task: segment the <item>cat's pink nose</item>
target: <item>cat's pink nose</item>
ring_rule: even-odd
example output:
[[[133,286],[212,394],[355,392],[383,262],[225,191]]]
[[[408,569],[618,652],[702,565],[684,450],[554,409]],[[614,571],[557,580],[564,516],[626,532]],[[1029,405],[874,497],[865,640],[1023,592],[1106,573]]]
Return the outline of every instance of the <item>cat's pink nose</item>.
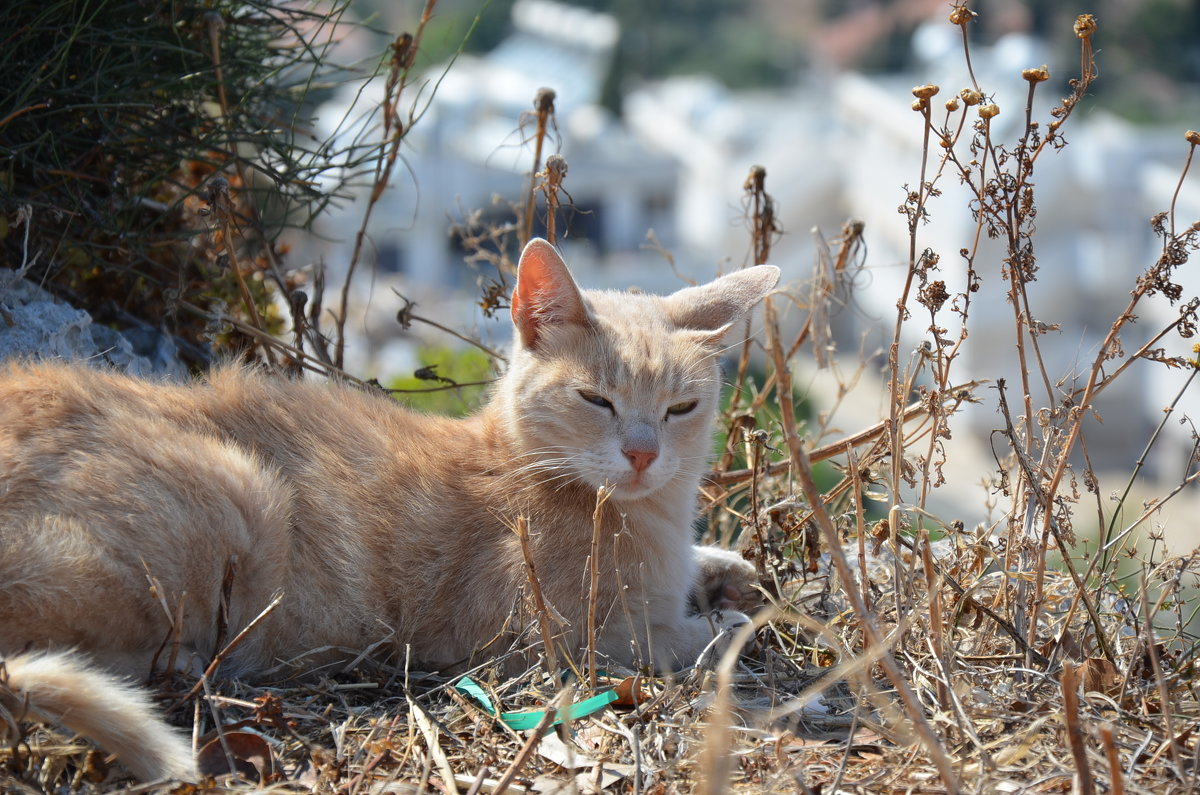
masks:
[[[627,450],[623,450],[624,455],[629,459],[636,473],[640,474],[651,465],[657,457],[657,452],[644,450],[631,449]]]

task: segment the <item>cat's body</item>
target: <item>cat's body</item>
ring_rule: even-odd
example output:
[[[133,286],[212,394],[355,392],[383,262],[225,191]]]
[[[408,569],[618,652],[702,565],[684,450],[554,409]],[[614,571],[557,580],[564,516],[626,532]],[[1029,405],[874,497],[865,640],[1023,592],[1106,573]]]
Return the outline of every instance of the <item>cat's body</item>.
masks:
[[[693,663],[720,627],[744,620],[739,614],[687,615],[693,589],[727,607],[748,589],[749,567],[730,553],[690,545],[698,484],[709,457],[719,383],[716,362],[722,332],[773,287],[778,271],[760,267],[667,297],[579,292],[551,246],[536,240],[523,253],[513,304],[516,338],[510,364],[489,404],[473,417],[457,420],[411,413],[384,396],[326,383],[278,380],[239,368],[220,369],[202,386],[171,386],[70,365],[12,366],[0,376],[0,654],[25,665],[43,650],[74,648],[109,670],[142,678],[179,643],[183,665],[207,660],[282,592],[283,599],[226,658],[222,673],[251,678],[350,658],[372,646],[428,667],[446,668],[505,653],[532,617],[526,601],[527,572],[514,524],[525,516],[541,591],[566,624],[555,624],[561,648],[573,653],[584,647],[596,492],[602,484],[616,487],[600,513],[597,650],[616,661],[675,668]],[[133,759],[135,773],[178,773],[170,764]],[[32,693],[33,677],[27,673],[12,690]],[[221,618],[223,583],[229,588],[227,619]]]

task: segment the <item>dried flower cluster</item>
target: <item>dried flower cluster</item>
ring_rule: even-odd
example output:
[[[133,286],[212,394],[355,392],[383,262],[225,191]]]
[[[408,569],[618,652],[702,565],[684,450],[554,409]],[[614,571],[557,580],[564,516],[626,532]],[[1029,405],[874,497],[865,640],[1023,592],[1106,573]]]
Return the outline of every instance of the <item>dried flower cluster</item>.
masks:
[[[720,459],[705,480],[706,540],[734,543],[754,563],[772,610],[760,616],[756,645],[747,655],[668,680],[637,673],[609,679],[585,660],[566,660],[576,675],[556,676],[549,660],[512,679],[487,665],[471,674],[496,708],[466,699],[449,678],[390,664],[291,689],[253,689],[235,682],[186,681],[176,690],[200,692],[178,716],[217,729],[202,761],[215,778],[198,791],[250,793],[272,788],[315,793],[586,791],[590,792],[1187,792],[1196,781],[1197,651],[1185,589],[1196,581],[1200,555],[1168,556],[1158,535],[1132,540],[1163,503],[1200,479],[1198,442],[1175,490],[1139,507],[1127,488],[1110,503],[1085,443],[1099,393],[1134,367],[1163,364],[1199,375],[1195,346],[1187,357],[1169,355],[1164,339],[1197,332],[1200,298],[1188,297],[1179,273],[1200,245],[1200,222],[1177,222],[1174,203],[1151,221],[1162,246],[1081,373],[1051,374],[1038,345],[1059,326],[1039,297],[1034,166],[1064,142],[1060,131],[1096,76],[1090,48],[1097,21],[1085,13],[1076,22],[1081,69],[1043,127],[1028,113],[1014,143],[1001,140],[997,86],[981,86],[972,72],[966,31],[976,12],[956,1],[948,21],[962,29],[968,85],[932,113],[938,85],[914,86],[912,127],[924,144],[899,210],[908,226],[908,257],[887,358],[886,414],[867,427],[841,431],[831,413],[811,411],[793,391],[804,382],[792,369],[811,360],[840,373],[832,316],[853,302],[870,254],[863,224],[849,221],[832,240],[819,239],[812,284],[802,293],[793,285],[766,302],[764,337],[748,339],[737,355]],[[542,90],[522,120],[534,155],[525,192],[505,202],[512,219],[498,223],[481,210],[470,212],[454,230],[472,262],[492,265],[479,285],[487,313],[506,308],[512,251],[541,216],[551,234],[569,200],[567,160],[554,151],[555,96]],[[0,790],[94,793],[112,790],[104,759],[22,722],[24,733],[0,748]],[[961,408],[982,401],[994,412],[996,469],[978,517],[938,517],[931,495],[959,465],[946,445]],[[986,387],[958,378],[976,307],[994,284],[1004,291],[1020,373]],[[754,166],[743,184],[749,260],[767,262],[782,231],[766,168]],[[393,42],[386,128],[372,187],[382,193],[398,140],[417,120],[399,115],[399,95],[421,43],[419,33]],[[968,186],[974,234],[951,257],[925,239],[947,178]],[[597,713],[573,716],[556,732],[517,732],[497,712],[540,711],[611,690],[616,700]],[[210,180],[207,214],[217,248],[237,234],[239,178]],[[300,329],[294,346],[241,322],[275,356],[330,373],[329,351]],[[1150,297],[1173,305],[1173,320],[1143,341],[1129,331]],[[1032,98],[1051,77],[1044,65],[1009,77]],[[1095,517],[1102,546],[1080,554],[1074,532]],[[481,343],[414,314],[410,303],[397,315],[402,323],[425,322],[500,358]],[[839,398],[878,363],[864,355],[854,376],[838,376]],[[537,625],[546,636],[556,631],[552,607],[543,605]],[[1131,485],[1158,436],[1157,431],[1134,468]],[[1119,555],[1136,571],[1132,579],[1116,566]],[[1188,130],[1188,164],[1200,133]],[[424,379],[448,380],[428,366]],[[1006,101],[1006,122],[1020,122]]]

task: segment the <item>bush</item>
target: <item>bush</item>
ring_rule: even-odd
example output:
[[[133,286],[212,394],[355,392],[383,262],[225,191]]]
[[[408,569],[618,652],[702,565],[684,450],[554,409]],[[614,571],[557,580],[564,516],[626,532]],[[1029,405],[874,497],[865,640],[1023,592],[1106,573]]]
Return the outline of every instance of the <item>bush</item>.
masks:
[[[107,320],[126,313],[157,326],[165,323],[190,341],[204,341],[211,316],[241,301],[225,244],[206,235],[211,219],[204,216],[210,176],[223,174],[239,198],[231,208],[244,269],[269,272],[272,283],[250,280],[255,302],[265,315],[269,290],[290,288],[277,266],[274,240],[284,224],[305,222],[329,200],[313,180],[331,167],[327,155],[305,130],[309,86],[334,72],[322,59],[343,4],[321,13],[267,0],[150,2],[143,0],[10,0],[0,10],[0,27],[7,37],[0,51],[0,70],[10,78],[0,102],[0,265],[18,269]]]

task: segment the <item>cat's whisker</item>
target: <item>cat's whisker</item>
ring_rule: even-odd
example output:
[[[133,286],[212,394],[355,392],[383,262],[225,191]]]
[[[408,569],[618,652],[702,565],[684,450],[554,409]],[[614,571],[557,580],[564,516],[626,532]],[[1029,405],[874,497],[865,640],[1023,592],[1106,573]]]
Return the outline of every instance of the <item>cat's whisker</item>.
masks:
[[[729,344],[717,350],[715,355],[719,358],[741,347],[743,343],[740,340]]]

